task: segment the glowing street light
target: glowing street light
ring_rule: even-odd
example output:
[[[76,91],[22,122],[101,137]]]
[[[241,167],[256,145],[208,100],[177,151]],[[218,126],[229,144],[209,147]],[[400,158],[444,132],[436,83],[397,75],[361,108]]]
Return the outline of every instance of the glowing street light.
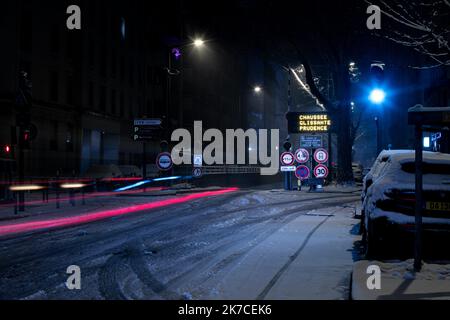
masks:
[[[199,39],[195,39],[193,43],[196,48],[199,48],[203,46],[205,42],[203,41],[205,40]]]
[[[255,86],[254,88],[254,92],[257,93],[257,94],[262,92],[262,88],[259,86]]]
[[[379,104],[383,103],[386,97],[386,93],[384,90],[380,89],[375,89],[371,91],[369,98],[370,101],[375,104]]]

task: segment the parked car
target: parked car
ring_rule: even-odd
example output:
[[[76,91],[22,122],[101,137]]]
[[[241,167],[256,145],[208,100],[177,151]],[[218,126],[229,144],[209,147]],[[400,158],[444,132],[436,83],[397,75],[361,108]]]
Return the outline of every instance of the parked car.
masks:
[[[391,151],[380,154],[365,182],[363,193],[363,206],[362,229],[368,255],[377,255],[381,247],[401,245],[402,240],[412,239],[415,231],[415,151]],[[424,232],[450,232],[450,154],[424,152],[423,177],[425,207],[423,213],[423,226]]]

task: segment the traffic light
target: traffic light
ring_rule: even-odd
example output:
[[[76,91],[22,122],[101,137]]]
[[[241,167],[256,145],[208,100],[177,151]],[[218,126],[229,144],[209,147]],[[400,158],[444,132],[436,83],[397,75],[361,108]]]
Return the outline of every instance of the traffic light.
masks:
[[[25,129],[21,129],[20,136],[19,144],[21,147],[22,148],[26,150],[31,148],[30,143],[32,139],[31,132],[31,130],[27,128],[23,128]]]
[[[289,152],[292,148],[292,143],[288,141],[286,141],[283,145],[284,148],[286,152]]]
[[[14,153],[13,146],[9,145],[10,144],[0,145],[0,158],[3,159],[14,159]]]
[[[18,113],[16,118],[17,126],[25,128],[30,126],[31,118],[32,94],[32,82],[28,78],[28,74],[25,72],[21,72],[19,78],[19,91],[16,100],[16,104]]]

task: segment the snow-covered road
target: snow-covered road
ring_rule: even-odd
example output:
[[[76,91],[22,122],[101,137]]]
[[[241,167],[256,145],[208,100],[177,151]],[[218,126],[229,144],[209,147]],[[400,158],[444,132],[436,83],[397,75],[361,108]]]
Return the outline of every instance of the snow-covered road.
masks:
[[[336,193],[313,194],[275,190],[242,190],[237,192],[200,199],[134,214],[63,229],[15,236],[0,239],[0,299],[262,299],[344,299],[348,297],[349,278],[356,252],[353,246],[359,238],[353,231],[357,220],[352,219],[359,193]],[[81,267],[82,289],[71,291],[66,288],[66,270],[71,264]]]

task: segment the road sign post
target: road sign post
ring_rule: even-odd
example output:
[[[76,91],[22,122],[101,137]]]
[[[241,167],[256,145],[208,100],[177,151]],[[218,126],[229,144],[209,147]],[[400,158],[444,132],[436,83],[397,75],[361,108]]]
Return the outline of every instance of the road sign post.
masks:
[[[423,215],[424,202],[423,195],[423,126],[435,126],[444,127],[450,125],[450,107],[442,108],[423,107],[422,105],[418,105],[408,110],[408,123],[415,126],[415,190],[416,194],[415,209],[415,238],[414,261],[414,268],[416,272],[420,272],[422,268],[422,261],[423,251],[422,253]]]
[[[282,167],[288,167],[292,166],[295,162],[295,158],[293,154],[289,151],[291,147],[290,143],[285,143],[285,148],[287,151],[282,154],[280,158],[280,160]],[[284,187],[286,191],[291,191],[292,189],[291,172],[287,171],[284,171]]]

